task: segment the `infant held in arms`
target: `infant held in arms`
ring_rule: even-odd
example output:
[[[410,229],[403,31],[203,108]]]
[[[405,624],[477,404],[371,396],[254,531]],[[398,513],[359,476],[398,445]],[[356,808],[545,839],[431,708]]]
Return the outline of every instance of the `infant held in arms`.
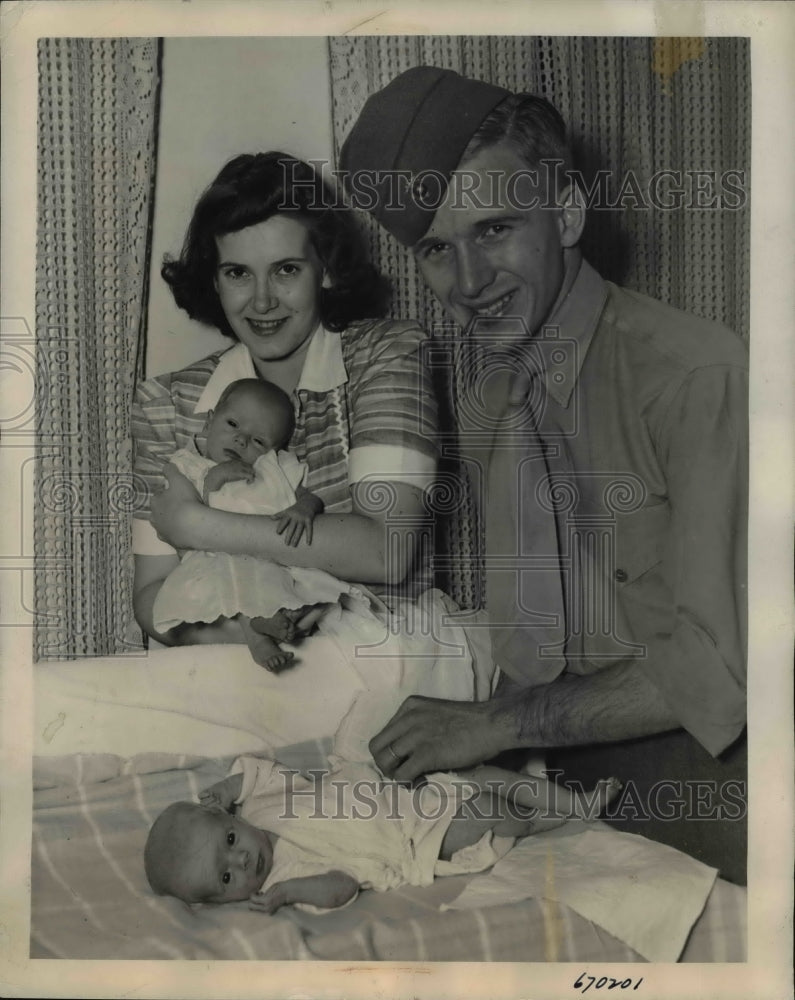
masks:
[[[287,448],[294,426],[294,413],[289,397],[276,386],[258,379],[241,379],[228,386],[207,416],[204,441],[177,451],[169,460],[193,483],[206,503],[215,508],[241,513],[274,515],[288,545],[297,546],[302,539],[311,545],[313,520],[322,510],[322,501],[302,485],[307,469]],[[220,617],[237,618],[255,661],[273,672],[281,670],[293,660],[293,653],[279,648],[279,641],[291,641],[309,632],[326,611],[347,594],[358,609],[366,613],[368,605],[364,592],[318,569],[283,566],[258,557],[196,551],[182,553],[180,565],[170,573],[159,590],[153,609],[154,627],[164,632],[184,622],[214,622]]]

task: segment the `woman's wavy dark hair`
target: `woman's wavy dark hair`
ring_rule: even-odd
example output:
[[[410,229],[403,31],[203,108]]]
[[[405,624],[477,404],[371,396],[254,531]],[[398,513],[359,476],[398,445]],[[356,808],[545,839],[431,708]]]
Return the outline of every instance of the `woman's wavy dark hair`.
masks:
[[[389,299],[389,283],[368,260],[365,244],[355,218],[312,166],[282,152],[242,154],[228,162],[197,202],[179,259],[165,258],[161,271],[178,305],[192,318],[213,326],[229,337],[235,336],[224,315],[214,283],[218,261],[216,238],[256,225],[277,214],[290,215],[307,223],[311,242],[327,273],[332,287],[320,289],[319,319],[328,330],[341,331],[356,319],[384,317]]]

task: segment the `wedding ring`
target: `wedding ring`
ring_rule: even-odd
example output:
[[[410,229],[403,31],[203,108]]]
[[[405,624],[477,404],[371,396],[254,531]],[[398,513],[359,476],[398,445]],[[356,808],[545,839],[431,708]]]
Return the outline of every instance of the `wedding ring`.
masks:
[[[401,763],[402,759],[395,751],[392,745],[388,744],[385,749],[389,752],[397,763]]]

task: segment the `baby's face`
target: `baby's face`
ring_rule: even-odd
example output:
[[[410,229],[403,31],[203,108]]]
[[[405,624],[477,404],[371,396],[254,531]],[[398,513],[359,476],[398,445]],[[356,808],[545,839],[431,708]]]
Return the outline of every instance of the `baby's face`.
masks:
[[[218,463],[236,459],[253,466],[257,459],[270,451],[280,443],[280,437],[283,433],[283,422],[280,417],[275,415],[262,398],[242,388],[230,394],[224,402],[216,408],[209,422],[207,433],[206,454],[211,460]]]
[[[224,903],[248,899],[262,887],[272,867],[273,854],[271,841],[266,833],[245,821],[218,808],[197,807],[195,811],[184,819],[177,834],[185,842],[178,869],[172,873],[171,893],[182,900]]]

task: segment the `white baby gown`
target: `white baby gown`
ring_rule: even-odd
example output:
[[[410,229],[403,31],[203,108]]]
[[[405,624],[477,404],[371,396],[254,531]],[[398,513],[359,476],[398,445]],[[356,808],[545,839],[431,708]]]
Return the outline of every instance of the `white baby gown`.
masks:
[[[361,887],[383,891],[405,885],[427,886],[437,877],[480,872],[492,866],[513,847],[516,838],[496,836],[488,829],[475,844],[456,850],[448,862],[439,858],[442,842],[457,811],[477,791],[473,783],[439,771],[428,775],[424,784],[413,789],[384,778],[374,766],[338,761],[331,770],[311,770],[311,779],[273,760],[245,755],[235,761],[229,774],[243,773],[241,793],[236,800],[241,817],[254,826],[276,835],[272,867],[260,891],[264,892],[277,882],[340,870],[354,877]]]
[[[363,591],[319,569],[282,566],[262,558],[196,550],[187,552],[162,585],[154,603],[153,622],[157,631],[165,631],[184,622],[213,622],[220,616],[231,617],[239,613],[252,617],[270,617],[282,608],[295,608],[322,603],[336,603],[343,594],[349,595],[361,610],[365,610],[368,601]],[[296,503],[295,491],[304,479],[306,468],[292,453],[271,451],[257,459],[254,466],[255,478],[251,484],[241,481],[226,484],[207,498],[212,508],[241,513],[274,515]],[[202,493],[205,475],[215,463],[199,454],[195,449],[182,448],[169,459]]]

